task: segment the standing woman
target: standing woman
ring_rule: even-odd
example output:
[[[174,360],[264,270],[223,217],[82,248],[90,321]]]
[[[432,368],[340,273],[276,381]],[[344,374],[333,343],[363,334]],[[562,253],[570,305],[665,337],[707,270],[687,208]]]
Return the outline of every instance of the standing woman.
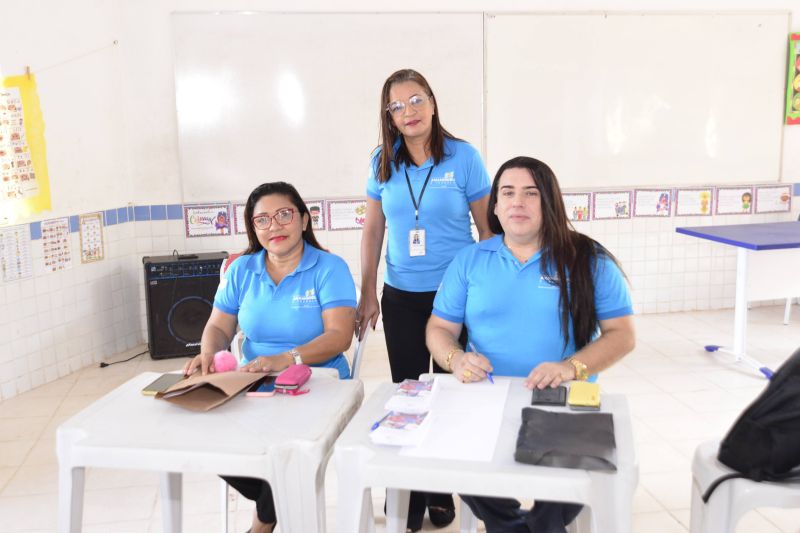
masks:
[[[361,297],[356,316],[356,329],[361,338],[364,328],[374,328],[382,307],[384,329],[393,382],[398,382],[430,371],[430,354],[425,343],[425,327],[431,312],[436,291],[449,264],[458,251],[473,242],[469,216],[471,211],[481,240],[491,237],[486,215],[490,181],[478,151],[471,145],[454,137],[441,125],[437,103],[430,85],[420,73],[410,69],[394,72],[384,83],[380,104],[381,144],[372,157],[367,188],[367,208],[361,246],[362,283]],[[448,525],[454,518],[452,495],[412,493],[407,526],[413,531],[421,529],[426,503],[432,523],[440,527]],[[385,279],[380,307],[377,298],[376,280],[385,229],[388,224],[388,236]],[[442,368],[434,362],[434,372],[443,372]]]

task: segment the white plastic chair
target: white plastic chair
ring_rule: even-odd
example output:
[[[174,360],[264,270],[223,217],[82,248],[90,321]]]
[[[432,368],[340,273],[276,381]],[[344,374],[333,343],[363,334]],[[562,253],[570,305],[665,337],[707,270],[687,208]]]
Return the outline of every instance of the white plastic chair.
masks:
[[[733,532],[738,521],[746,512],[761,507],[800,508],[800,482],[775,483],[771,482],[757,482],[744,478],[735,478],[724,481],[716,487],[707,503],[702,502],[702,495],[715,480],[734,471],[717,461],[720,440],[712,440],[700,444],[695,451],[692,467],[692,492],[690,526],[690,533],[724,533]]]

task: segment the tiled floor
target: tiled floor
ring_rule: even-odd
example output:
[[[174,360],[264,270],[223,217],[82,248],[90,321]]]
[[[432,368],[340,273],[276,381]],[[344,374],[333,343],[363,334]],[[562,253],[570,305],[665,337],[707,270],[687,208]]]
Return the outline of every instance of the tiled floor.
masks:
[[[687,532],[690,496],[690,463],[694,447],[705,439],[722,436],[743,407],[761,391],[766,382],[748,369],[702,351],[705,344],[728,342],[732,335],[732,310],[637,316],[637,349],[600,378],[604,391],[628,394],[632,412],[641,477],[634,505],[634,530],[639,533]],[[0,404],[0,531],[52,532],[56,530],[57,502],[57,468],[54,446],[55,429],[64,420],[132,376],[147,370],[165,371],[178,368],[184,360],[154,361],[144,357],[102,369],[93,366]],[[89,469],[87,475],[84,520],[85,532],[160,532],[161,528],[157,477],[155,473]],[[748,353],[775,368],[800,345],[800,313],[796,307],[792,324],[782,325],[783,307],[759,307],[750,311]],[[214,476],[190,475],[184,476],[184,530],[192,532],[219,532],[219,484]],[[763,509],[746,515],[736,528],[738,533],[800,533],[800,510]],[[390,375],[381,334],[370,336],[362,372],[367,396]],[[233,497],[231,520],[233,533],[247,530],[253,505]],[[327,476],[327,523],[334,525],[336,509],[335,474],[331,466]],[[381,515],[383,494],[374,492],[376,514]],[[377,516],[378,531],[382,530],[383,516]],[[426,520],[425,531],[435,530]]]

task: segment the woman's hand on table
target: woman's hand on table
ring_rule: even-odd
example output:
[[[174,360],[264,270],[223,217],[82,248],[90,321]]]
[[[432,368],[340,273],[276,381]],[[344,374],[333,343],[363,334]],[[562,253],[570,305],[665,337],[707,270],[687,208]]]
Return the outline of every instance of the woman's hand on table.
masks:
[[[486,379],[487,372],[490,372],[494,369],[488,359],[482,355],[472,352],[461,352],[453,355],[453,358],[451,362],[452,372],[456,379],[464,383],[478,382]]]
[[[288,354],[283,353],[273,356],[258,356],[245,365],[240,367],[238,371],[249,372],[262,372],[266,373],[271,372],[276,372],[284,370],[294,362],[293,358]]]
[[[540,364],[531,371],[524,383],[527,389],[531,389],[536,388],[543,389],[547,387],[556,387],[565,382],[575,379],[575,369],[572,364],[567,361],[560,361],[558,362],[545,362]]]
[[[189,376],[196,372],[199,369],[203,375],[215,372],[214,363],[214,353],[200,353],[185,364],[183,371],[184,376]]]

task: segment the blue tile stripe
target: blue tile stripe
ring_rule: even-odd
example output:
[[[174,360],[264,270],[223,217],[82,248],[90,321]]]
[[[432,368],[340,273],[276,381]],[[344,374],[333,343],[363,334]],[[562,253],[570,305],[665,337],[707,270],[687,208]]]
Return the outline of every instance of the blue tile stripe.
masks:
[[[41,229],[41,222],[37,221],[30,224],[30,236],[31,240],[38,240],[42,238]]]

